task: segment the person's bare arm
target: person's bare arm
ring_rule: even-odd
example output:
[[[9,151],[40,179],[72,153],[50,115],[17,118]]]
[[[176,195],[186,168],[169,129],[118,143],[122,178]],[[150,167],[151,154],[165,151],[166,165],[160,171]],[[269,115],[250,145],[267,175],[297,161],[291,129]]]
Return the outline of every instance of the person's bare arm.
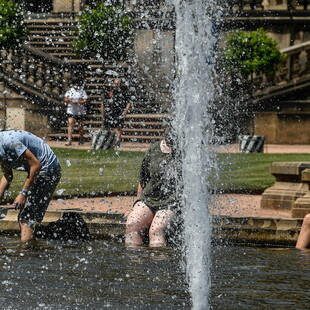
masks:
[[[141,185],[141,183],[138,184],[137,195],[137,199],[140,199],[143,194],[143,189]]]
[[[123,112],[123,116],[125,117],[126,116],[128,112],[131,107],[131,103],[127,103],[127,104]]]
[[[72,101],[72,98],[66,97],[62,100],[66,103],[68,103]]]
[[[13,179],[13,173],[11,168],[7,166],[3,163],[1,163],[1,168],[3,172],[3,175],[0,181],[0,198],[2,198],[5,192],[9,187]]]
[[[34,183],[36,178],[40,171],[42,166],[38,159],[35,156],[28,148],[23,154],[23,158],[27,163],[29,167],[29,172],[26,180],[24,184],[23,189],[19,195],[15,198],[14,203],[15,208],[20,209],[22,209],[27,199],[27,192]]]
[[[84,99],[80,100],[74,103],[81,104],[82,105],[87,103],[88,99]]]

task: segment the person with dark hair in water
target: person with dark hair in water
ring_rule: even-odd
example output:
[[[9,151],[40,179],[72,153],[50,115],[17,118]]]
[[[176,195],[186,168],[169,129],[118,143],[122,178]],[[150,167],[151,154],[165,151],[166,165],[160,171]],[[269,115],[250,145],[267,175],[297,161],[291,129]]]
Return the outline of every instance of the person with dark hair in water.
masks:
[[[48,206],[54,191],[61,177],[61,168],[58,159],[49,146],[40,138],[28,132],[19,130],[10,130],[0,132],[0,162],[3,173],[0,183],[0,199],[4,196],[5,192],[9,187],[13,179],[13,169],[27,172],[27,177],[21,190],[15,199],[13,204],[15,209],[19,210],[18,220],[21,231],[21,241],[28,241],[33,238],[35,225],[42,221],[43,217]]]
[[[148,229],[149,239],[149,245],[155,247],[166,246],[166,239],[165,237],[167,229],[173,224],[179,215],[180,209],[180,194],[178,185],[178,181],[181,177],[180,168],[180,163],[173,144],[173,141],[168,133],[164,139],[151,145],[144,159],[140,170],[137,200],[134,204],[132,210],[127,216],[126,229],[126,234],[125,243],[130,246],[138,246],[143,244],[143,235]]]
[[[67,105],[68,130],[68,140],[66,146],[72,145],[74,125],[76,121],[78,123],[79,139],[79,145],[84,144],[84,140],[83,123],[85,119],[86,113],[86,105],[88,97],[84,89],[84,81],[80,78],[74,78],[72,81],[72,85],[70,89],[65,93],[64,97],[64,101]]]

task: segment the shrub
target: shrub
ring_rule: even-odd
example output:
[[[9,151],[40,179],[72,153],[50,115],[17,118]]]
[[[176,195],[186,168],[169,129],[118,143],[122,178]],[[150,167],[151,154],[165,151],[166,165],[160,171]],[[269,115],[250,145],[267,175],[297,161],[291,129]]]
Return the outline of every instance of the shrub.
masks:
[[[0,0],[0,49],[9,49],[16,46],[22,42],[24,37],[26,33],[26,29],[23,25],[24,17],[23,12],[19,4],[12,0]]]
[[[106,5],[100,1],[92,10],[89,6],[80,16],[79,23],[75,31],[76,37],[74,41],[74,50],[80,55],[84,57],[91,57],[102,58],[110,60],[122,60],[127,57],[128,49],[132,43],[132,34],[133,32],[132,19],[124,13],[121,7],[104,6]]]
[[[227,45],[224,54],[224,63],[228,72],[232,74],[240,74],[243,78],[247,78],[254,73],[270,75],[274,74],[278,69],[279,65],[283,60],[285,56],[281,54],[276,41],[268,37],[266,31],[260,28],[259,30],[250,32],[245,32],[238,30],[230,33],[227,38]]]

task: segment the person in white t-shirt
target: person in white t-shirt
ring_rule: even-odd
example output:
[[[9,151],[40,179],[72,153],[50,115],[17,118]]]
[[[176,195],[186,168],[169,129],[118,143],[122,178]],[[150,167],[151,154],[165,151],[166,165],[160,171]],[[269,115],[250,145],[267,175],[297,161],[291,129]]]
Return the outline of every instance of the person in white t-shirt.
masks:
[[[68,129],[68,140],[66,144],[68,146],[72,145],[72,138],[75,121],[78,123],[79,139],[79,145],[85,144],[84,143],[83,121],[85,120],[86,112],[86,105],[88,97],[84,89],[84,84],[83,80],[79,78],[73,79],[71,88],[66,92],[64,97],[64,101],[67,105]]]

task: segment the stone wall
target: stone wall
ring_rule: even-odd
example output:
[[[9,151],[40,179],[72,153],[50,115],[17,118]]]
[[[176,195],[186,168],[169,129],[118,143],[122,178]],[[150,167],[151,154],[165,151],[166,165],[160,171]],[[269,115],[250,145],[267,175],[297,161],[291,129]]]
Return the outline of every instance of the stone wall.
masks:
[[[254,131],[256,135],[260,135],[265,136],[265,141],[268,145],[269,143],[280,144],[310,144],[310,134],[307,129],[310,123],[310,114],[300,114],[269,112],[264,113],[255,113],[254,124],[255,127]]]
[[[0,86],[0,91],[2,95],[0,98],[0,130],[4,129],[12,129],[25,130],[33,133],[38,136],[42,138],[46,137],[51,131],[51,128],[49,124],[49,118],[47,111],[31,103],[24,99],[24,97],[10,90],[8,92],[7,88],[5,92],[5,98],[3,95],[2,86]]]

